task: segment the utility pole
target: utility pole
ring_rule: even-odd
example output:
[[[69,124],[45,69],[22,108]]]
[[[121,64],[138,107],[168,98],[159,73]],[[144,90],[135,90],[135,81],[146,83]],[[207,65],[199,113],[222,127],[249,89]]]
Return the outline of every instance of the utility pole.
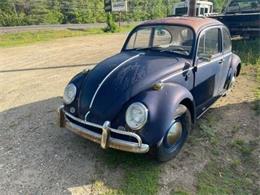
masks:
[[[196,16],[196,0],[189,0],[189,16]]]

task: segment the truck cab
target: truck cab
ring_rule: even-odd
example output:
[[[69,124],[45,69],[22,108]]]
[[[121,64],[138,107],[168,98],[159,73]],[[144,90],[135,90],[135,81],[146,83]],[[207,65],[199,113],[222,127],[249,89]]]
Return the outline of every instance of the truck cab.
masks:
[[[196,6],[196,16],[207,16],[213,14],[213,3],[208,1],[197,1]],[[173,13],[171,13],[175,16],[188,16],[189,10],[189,0],[183,0],[182,2],[176,3],[173,9]]]

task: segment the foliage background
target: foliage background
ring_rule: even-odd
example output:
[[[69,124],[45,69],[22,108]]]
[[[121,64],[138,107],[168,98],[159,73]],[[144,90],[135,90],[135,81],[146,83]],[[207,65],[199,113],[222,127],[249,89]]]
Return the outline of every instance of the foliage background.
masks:
[[[106,22],[106,14],[104,11],[104,0],[0,0],[0,26],[32,25],[43,24],[56,24],[79,23],[87,23]],[[174,4],[181,0],[128,0],[129,12],[122,14],[122,19],[125,21],[137,21],[158,18],[164,17],[171,14]],[[215,11],[220,12],[225,1],[226,0],[210,0],[214,2]],[[113,13],[113,16],[117,21],[119,17],[117,13]]]

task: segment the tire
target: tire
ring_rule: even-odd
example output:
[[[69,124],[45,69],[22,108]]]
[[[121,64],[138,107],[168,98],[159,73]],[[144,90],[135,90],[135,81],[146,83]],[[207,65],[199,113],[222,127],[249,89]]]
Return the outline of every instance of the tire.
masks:
[[[225,94],[226,95],[230,93],[234,87],[236,80],[236,71],[233,76],[231,78],[230,82],[229,82],[227,90]]]
[[[181,104],[177,108],[175,116],[173,116],[173,122],[171,126],[166,132],[164,136],[160,142],[159,143],[156,149],[156,156],[159,161],[164,162],[169,160],[175,157],[180,151],[186,141],[191,130],[192,126],[191,114],[187,107]],[[181,134],[177,133],[176,135],[176,132],[180,132],[180,124],[181,126]],[[175,132],[173,133],[170,132]]]

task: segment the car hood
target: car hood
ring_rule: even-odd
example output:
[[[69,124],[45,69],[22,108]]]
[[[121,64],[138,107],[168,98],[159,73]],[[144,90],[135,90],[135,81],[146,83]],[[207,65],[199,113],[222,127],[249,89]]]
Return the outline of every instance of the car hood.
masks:
[[[127,101],[142,91],[151,87],[155,82],[160,80],[161,78],[178,70],[183,67],[184,59],[176,56],[163,54],[158,52],[150,52],[142,53],[134,51],[136,52],[122,52],[112,57],[107,59],[100,63],[92,70],[88,74],[83,82],[79,93],[78,104],[80,118],[85,119],[86,114],[88,113],[87,120],[100,123],[106,120],[112,121]]]

